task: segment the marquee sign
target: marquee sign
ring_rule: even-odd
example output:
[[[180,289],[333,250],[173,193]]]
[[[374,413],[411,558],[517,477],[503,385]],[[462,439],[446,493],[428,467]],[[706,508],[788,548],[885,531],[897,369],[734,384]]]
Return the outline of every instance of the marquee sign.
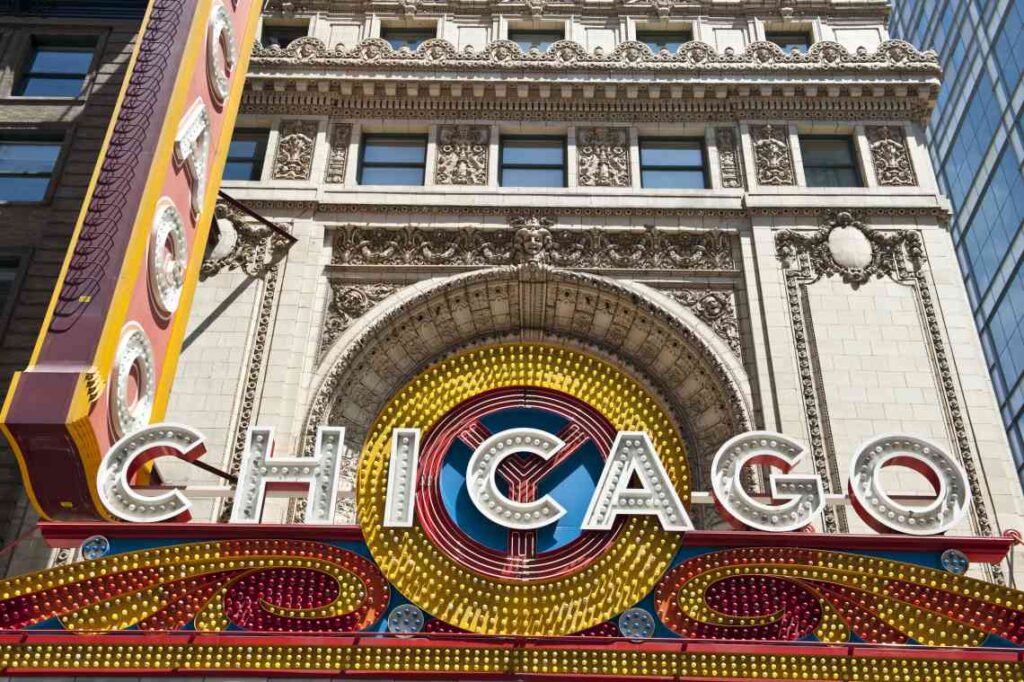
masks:
[[[150,3],[51,304],[28,368],[16,375],[0,415],[0,426],[16,454],[29,497],[40,514],[49,519],[109,518],[93,482],[101,458],[115,440],[160,419],[166,406],[213,213],[219,182],[240,100],[244,76],[262,3],[255,0],[154,0]]]

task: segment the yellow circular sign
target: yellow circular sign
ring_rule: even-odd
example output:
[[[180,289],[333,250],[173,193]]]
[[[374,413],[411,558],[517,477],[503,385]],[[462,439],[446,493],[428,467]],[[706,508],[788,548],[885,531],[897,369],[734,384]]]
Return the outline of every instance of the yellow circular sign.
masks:
[[[655,398],[626,374],[606,362],[572,350],[547,345],[511,343],[470,350],[428,368],[402,388],[384,408],[371,428],[359,461],[357,514],[368,548],[384,574],[402,594],[441,621],[466,630],[486,634],[535,636],[571,634],[592,627],[625,610],[646,596],[668,568],[680,545],[680,534],[664,531],[654,516],[631,516],[585,561],[579,561],[552,576],[533,579],[504,578],[472,569],[432,540],[418,518],[411,528],[384,528],[383,523],[392,433],[395,428],[419,428],[427,440],[433,428],[456,407],[485,393],[514,388],[537,389],[561,394],[588,406],[617,431],[641,431],[648,434],[683,504],[689,503],[689,478],[684,444],[674,424]]]

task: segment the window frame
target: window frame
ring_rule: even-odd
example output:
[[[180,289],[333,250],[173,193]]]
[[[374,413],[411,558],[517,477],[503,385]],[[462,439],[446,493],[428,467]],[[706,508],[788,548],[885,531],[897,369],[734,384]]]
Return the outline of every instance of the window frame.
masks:
[[[68,149],[69,130],[64,129],[44,128],[27,129],[19,128],[0,129],[0,145],[10,143],[17,144],[21,143],[28,144],[44,142],[57,145],[58,151],[50,171],[47,186],[43,194],[39,199],[25,200],[18,200],[0,199],[0,206],[21,205],[41,205],[48,204],[51,200],[56,187],[56,180],[62,168]],[[15,177],[40,177],[44,174],[0,173],[0,177],[8,176]]]
[[[498,186],[526,189],[560,189],[569,187],[568,158],[568,135],[546,134],[531,135],[527,134],[512,134],[510,135],[499,135],[498,154]],[[561,142],[562,154],[562,160],[561,165],[547,164],[532,164],[516,163],[506,164],[504,160],[505,145],[508,140],[557,140]],[[505,185],[504,180],[506,168],[513,170],[549,170],[560,169],[562,174],[562,185],[529,186],[515,185]]]
[[[410,51],[415,52],[424,42],[437,38],[437,25],[420,27],[414,26],[390,26],[382,24],[379,31],[379,37],[388,42],[392,49],[397,51],[402,48],[391,45],[391,41],[385,34],[391,32],[401,34],[425,34],[429,36],[424,38],[414,47],[406,45]]]
[[[6,91],[9,102],[45,100],[80,101],[86,98],[92,86],[98,66],[98,60],[105,46],[106,35],[102,33],[49,30],[33,30],[25,36],[9,87]],[[76,52],[91,52],[91,57],[85,71],[81,76],[82,82],[76,95],[58,95],[22,94],[26,83],[31,79],[30,69],[40,48],[64,49]],[[43,79],[56,79],[70,75],[53,72],[44,72],[33,77]]]
[[[637,158],[639,170],[639,181],[641,189],[668,191],[691,191],[712,189],[707,142],[704,137],[688,136],[666,136],[649,135],[637,137]],[[644,144],[651,141],[695,143],[700,150],[702,162],[700,167],[688,165],[671,165],[645,166],[643,159]],[[686,188],[644,187],[644,174],[645,170],[658,171],[693,171],[700,170],[704,183],[704,188]]]
[[[247,179],[231,178],[223,178],[228,182],[238,182],[257,181],[261,180],[265,169],[271,129],[269,127],[247,126],[242,125],[235,128],[230,141],[225,161],[225,172],[231,162],[248,161],[258,162],[258,170],[254,176]],[[262,145],[261,154],[251,159],[244,157],[231,157],[231,146],[240,135],[253,135],[260,134]]]
[[[780,42],[791,43],[796,42],[792,40],[779,41],[772,38],[774,37],[782,37],[793,38],[798,36],[803,38],[802,44],[807,46],[799,51],[803,54],[806,54],[810,47],[814,45],[814,36],[812,30],[793,28],[795,29],[775,30],[766,30],[764,33],[766,42],[770,42],[779,46],[786,54],[790,54],[791,49],[787,50]]]
[[[427,161],[429,141],[429,135],[425,133],[384,133],[362,132],[359,143],[359,154],[356,181],[357,186],[374,187],[421,187],[426,185],[427,173]],[[423,176],[419,185],[391,185],[367,184],[363,183],[364,171],[366,166],[365,155],[368,138],[402,140],[416,139],[423,141],[423,164],[414,164],[406,162],[370,162],[370,168],[421,168]]]
[[[680,41],[680,46],[693,41],[695,34],[691,27],[682,28],[667,30],[648,28],[637,28],[635,32],[635,40],[645,44],[655,55],[659,54],[661,48],[655,50],[651,45],[646,38],[652,36],[670,36],[677,37],[688,36],[688,39]],[[678,49],[674,51],[669,49],[669,54],[677,54]],[[674,41],[662,41],[665,42],[676,42]]]
[[[858,153],[856,135],[852,134],[798,134],[798,140],[801,156],[801,164],[804,176],[804,187],[819,189],[824,188],[843,189],[862,189],[866,187],[866,174],[862,166],[862,161]],[[845,141],[850,154],[851,166],[858,184],[852,185],[811,185],[809,181],[807,157],[804,153],[803,140],[822,140]],[[835,169],[847,167],[845,166],[812,166],[811,168]]]
[[[281,50],[285,49],[294,41],[305,37],[309,37],[310,24],[308,21],[303,24],[292,24],[271,22],[269,26],[265,23],[261,24],[260,29],[259,42],[265,49],[269,49],[273,46],[266,43],[265,40],[268,28],[272,34],[275,30],[279,31],[284,30],[304,31],[304,34],[292,38],[287,44],[283,45],[277,43]]]
[[[0,249],[0,263],[7,258],[15,259],[17,264],[12,268],[13,274],[10,299],[0,302],[0,345],[2,343],[14,313],[17,302],[17,295],[24,280],[31,257],[31,249],[16,247],[12,249]]]
[[[566,31],[564,27],[560,28],[543,28],[537,29],[527,28],[509,27],[506,34],[506,39],[513,42],[517,43],[524,54],[529,52],[532,47],[524,49],[519,40],[513,37],[515,35],[547,35],[550,37],[557,35],[560,37],[550,41],[553,44],[560,41],[566,40]],[[547,48],[536,47],[541,53],[545,52],[550,46]]]

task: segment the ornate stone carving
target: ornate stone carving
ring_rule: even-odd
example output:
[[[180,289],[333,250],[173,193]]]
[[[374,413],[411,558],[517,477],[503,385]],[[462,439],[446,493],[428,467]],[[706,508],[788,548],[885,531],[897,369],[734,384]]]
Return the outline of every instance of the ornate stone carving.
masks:
[[[332,263],[336,265],[429,265],[462,266],[500,265],[524,262],[541,262],[567,268],[628,268],[712,271],[732,271],[736,268],[730,235],[714,230],[689,231],[660,229],[652,227],[629,230],[555,228],[551,220],[530,215],[511,218],[510,225],[514,230],[444,229],[425,229],[411,226],[401,230],[347,226],[340,229],[334,241]]]
[[[399,289],[398,285],[376,283],[358,284],[336,281],[329,281],[330,295],[320,341],[320,352],[321,356],[352,323],[379,302]]]
[[[979,472],[949,357],[925,266],[926,259],[920,232],[908,230],[882,232],[871,229],[860,214],[852,210],[826,213],[820,229],[809,234],[786,230],[776,234],[777,253],[785,269],[787,296],[793,326],[805,413],[808,423],[812,456],[816,471],[836,491],[841,489],[840,475],[836,467],[834,452],[826,455],[825,442],[832,448],[827,403],[821,385],[816,353],[812,352],[814,330],[805,311],[804,294],[806,287],[822,278],[837,275],[855,287],[874,277],[887,276],[898,282],[913,286],[926,322],[930,349],[937,372],[936,379],[958,455],[967,473],[973,501],[972,509],[976,529],[982,535],[992,535],[994,530],[985,501]],[[825,510],[826,532],[846,531],[834,511]],[[992,576],[1004,583],[1002,568],[991,567]]]
[[[453,125],[445,125],[438,128],[437,167],[435,178],[436,183],[442,185],[486,185],[488,178],[490,132],[489,126]]]
[[[790,147],[788,130],[784,125],[751,126],[751,130],[754,160],[758,183],[762,185],[796,185],[796,179],[792,154]]]
[[[591,128],[578,128],[576,134],[576,144],[579,174],[579,186],[598,186],[627,187],[631,185],[629,154],[629,135],[627,127],[593,127]]]
[[[816,43],[805,53],[787,53],[771,42],[754,42],[738,53],[733,47],[719,52],[710,45],[700,42],[685,43],[675,54],[655,55],[646,44],[635,41],[622,42],[611,51],[597,50],[589,52],[580,44],[566,40],[554,42],[546,51],[532,50],[524,53],[516,43],[506,40],[493,41],[479,49],[469,48],[461,51],[445,39],[427,40],[414,51],[392,49],[388,42],[379,38],[364,39],[351,48],[341,45],[331,50],[318,38],[306,37],[294,41],[284,49],[255,47],[252,66],[259,69],[276,64],[301,62],[308,65],[359,67],[393,66],[411,69],[450,70],[459,72],[504,70],[519,71],[526,69],[552,70],[705,72],[709,69],[734,73],[764,73],[795,72],[801,74],[887,73],[941,75],[937,54],[933,51],[920,52],[908,43],[896,40],[886,41],[873,52],[861,49],[852,53],[838,43],[824,41]],[[528,0],[530,11],[543,12],[544,0]]]
[[[339,184],[344,183],[345,179],[352,126],[346,123],[335,123],[331,129],[327,166],[325,174],[325,182]]]
[[[215,210],[216,242],[207,250],[200,271],[200,279],[204,280],[215,275],[223,270],[241,270],[251,277],[261,277],[270,265],[281,257],[289,245],[288,240],[261,223],[251,219],[238,210],[224,203],[218,203]]]
[[[317,121],[301,121],[286,121],[281,124],[280,137],[273,168],[273,179],[306,180],[310,178],[314,148],[318,127]]]
[[[720,127],[715,129],[715,135],[722,186],[726,188],[743,188],[742,162],[735,129],[731,127]]]
[[[776,236],[777,252],[785,267],[791,267],[798,258],[808,258],[812,267],[819,276],[839,275],[843,281],[856,287],[875,277],[896,276],[905,256],[917,263],[924,258],[923,247],[918,233],[909,231],[883,232],[871,229],[858,215],[850,211],[829,212],[819,230],[809,234],[790,230],[779,232]]]
[[[666,292],[675,300],[688,308],[700,319],[711,327],[713,331],[727,343],[735,355],[740,356],[741,349],[739,328],[735,304],[735,298],[733,292],[710,290],[682,289],[680,290],[670,290]]]
[[[905,136],[901,129],[888,126],[868,126],[865,130],[869,146],[877,183],[882,186],[912,186],[918,184],[907,146]]]

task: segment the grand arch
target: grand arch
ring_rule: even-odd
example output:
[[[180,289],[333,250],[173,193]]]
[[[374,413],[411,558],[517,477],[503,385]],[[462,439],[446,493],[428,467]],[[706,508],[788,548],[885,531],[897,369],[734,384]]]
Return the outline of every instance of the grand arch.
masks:
[[[349,449],[358,452],[370,423],[391,396],[419,370],[455,352],[478,345],[508,340],[549,341],[596,355],[621,367],[653,392],[678,421],[687,447],[696,488],[706,487],[710,458],[724,439],[751,427],[750,384],[741,362],[722,339],[683,306],[658,291],[641,284],[534,264],[486,269],[423,281],[404,288],[378,304],[339,338],[320,365],[304,427],[305,450],[311,450],[317,426],[324,424],[346,426]]]

